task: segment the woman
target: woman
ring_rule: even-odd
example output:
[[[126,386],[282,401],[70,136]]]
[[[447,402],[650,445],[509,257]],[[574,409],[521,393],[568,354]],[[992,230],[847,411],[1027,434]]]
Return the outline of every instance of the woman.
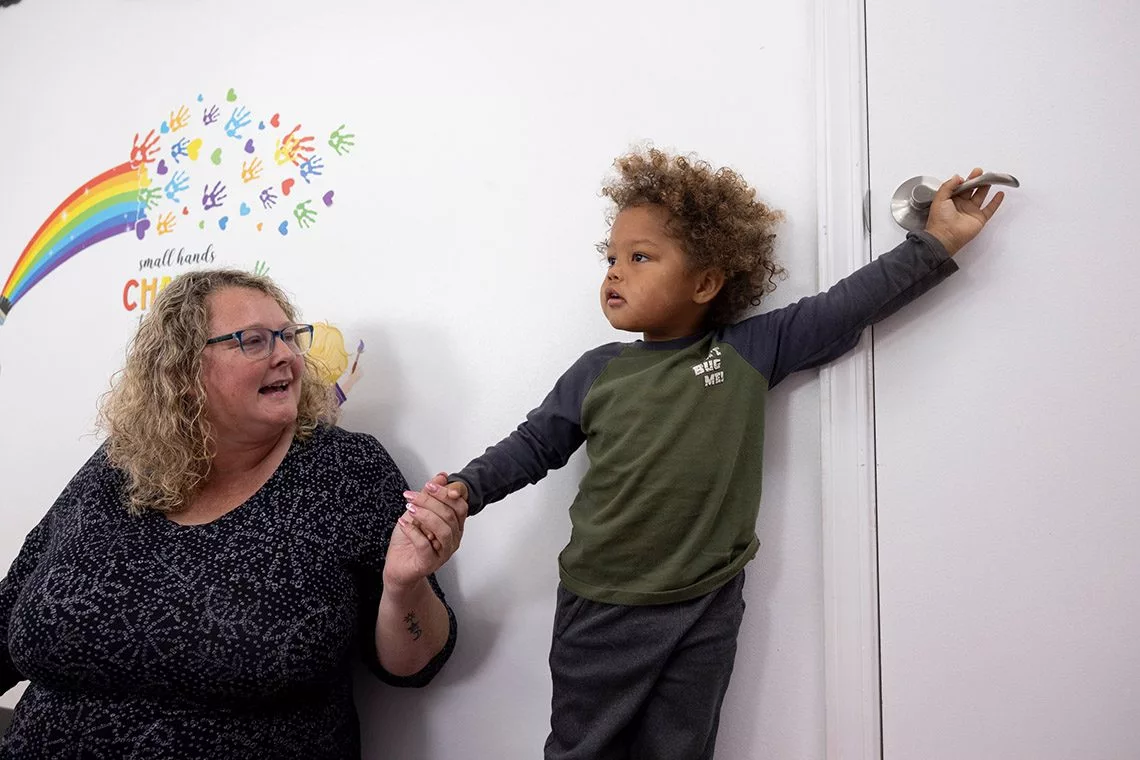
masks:
[[[403,686],[424,686],[447,660],[455,643],[455,619],[432,575],[457,549],[468,506],[434,481],[413,495],[389,455],[373,437],[346,432],[329,424],[336,403],[305,359],[313,327],[299,324],[287,297],[269,280],[235,270],[184,273],[162,292],[131,344],[125,368],[102,403],[101,418],[108,440],[83,467],[30,535],[0,586],[0,692],[22,679],[31,680],[0,748],[0,757],[358,758],[359,738],[349,666],[358,653],[385,682]]]

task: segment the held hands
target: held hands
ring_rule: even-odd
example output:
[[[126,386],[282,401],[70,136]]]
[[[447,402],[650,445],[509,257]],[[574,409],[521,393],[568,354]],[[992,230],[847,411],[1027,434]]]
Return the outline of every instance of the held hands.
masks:
[[[384,584],[391,587],[409,587],[436,571],[458,550],[468,512],[465,489],[460,490],[457,484],[447,485],[446,475],[438,474],[419,492],[406,491],[404,495],[408,502],[407,510],[399,519],[391,537],[384,570]]]
[[[982,185],[972,191],[956,197],[950,195],[966,180],[956,175],[940,186],[931,204],[925,230],[939,240],[952,256],[974,238],[997,211],[1006,195],[999,191],[989,203],[984,205],[990,186]],[[975,168],[969,175],[970,180],[982,174],[982,168]]]

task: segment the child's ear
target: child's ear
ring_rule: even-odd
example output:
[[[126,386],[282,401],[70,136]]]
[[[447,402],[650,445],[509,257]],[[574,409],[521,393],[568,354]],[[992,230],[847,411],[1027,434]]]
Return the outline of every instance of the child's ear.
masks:
[[[719,293],[724,285],[726,279],[723,271],[718,268],[710,268],[703,271],[697,279],[693,298],[695,303],[702,304],[710,303]]]

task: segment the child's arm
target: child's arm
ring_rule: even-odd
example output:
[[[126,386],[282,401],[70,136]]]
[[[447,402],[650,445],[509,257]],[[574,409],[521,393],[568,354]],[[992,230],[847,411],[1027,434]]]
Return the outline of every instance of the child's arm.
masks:
[[[753,317],[727,329],[724,337],[767,379],[770,388],[794,371],[811,368],[836,359],[856,346],[865,327],[882,320],[936,285],[959,268],[950,257],[975,237],[1001,204],[1004,194],[1000,193],[987,205],[983,205],[989,186],[981,187],[965,197],[951,198],[951,193],[963,180],[957,176],[942,184],[934,198],[926,231],[909,234],[902,244],[845,278],[826,291],[781,309]],[[982,171],[975,168],[970,177],[978,176]]]
[[[471,514],[476,514],[488,503],[500,500],[513,491],[537,482],[551,470],[561,468],[586,438],[581,425],[581,408],[587,392],[608,361],[621,349],[621,344],[610,344],[586,353],[561,377],[539,407],[531,411],[515,431],[472,461],[459,472],[450,474],[447,481],[457,488],[462,484],[463,496],[468,502]]]
[[[550,470],[560,468],[584,440],[579,421],[579,406],[556,386],[539,407],[531,411],[515,431],[466,465],[460,472],[450,474],[447,481],[455,487],[462,486],[462,495],[468,502],[471,514],[477,513],[487,504],[501,499],[513,491],[537,482]]]

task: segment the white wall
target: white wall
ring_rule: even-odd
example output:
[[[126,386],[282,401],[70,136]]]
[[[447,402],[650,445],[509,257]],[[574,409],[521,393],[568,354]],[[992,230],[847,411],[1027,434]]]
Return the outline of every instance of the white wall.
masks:
[[[580,3],[553,8],[518,2],[440,3],[185,2],[177,5],[108,0],[27,0],[0,13],[0,145],[6,146],[0,224],[0,277],[4,277],[40,221],[81,182],[126,158],[135,132],[151,129],[184,102],[197,114],[196,94],[218,101],[231,86],[257,120],[277,111],[315,134],[337,200],[312,229],[281,235],[234,224],[226,231],[184,224],[164,239],[120,237],[81,253],[29,292],[0,329],[0,567],[9,564],[24,536],[98,441],[91,433],[96,398],[119,363],[136,318],[121,306],[123,284],[139,274],[137,261],[176,243],[193,251],[213,243],[220,263],[250,268],[260,259],[295,296],[308,319],[330,321],[368,345],[361,361],[365,374],[345,408],[344,426],[375,433],[416,485],[438,469],[455,469],[510,430],[581,351],[619,336],[602,319],[595,292],[603,270],[591,245],[606,234],[598,189],[613,157],[644,138],[738,168],[787,214],[780,251],[791,273],[768,305],[780,305],[816,289],[813,51],[809,1],[697,11],[680,2]],[[461,552],[441,576],[460,619],[460,641],[450,666],[427,691],[400,692],[363,680],[358,689],[368,757],[536,757],[547,730],[550,689],[546,660],[558,552],[568,536],[567,508],[584,464],[578,456],[566,468],[472,520]],[[747,610],[735,676],[724,711],[719,758],[817,758],[824,754],[817,381],[792,379],[771,397],[760,557],[748,567]],[[351,156],[332,156],[321,139],[343,122],[358,136]]]

